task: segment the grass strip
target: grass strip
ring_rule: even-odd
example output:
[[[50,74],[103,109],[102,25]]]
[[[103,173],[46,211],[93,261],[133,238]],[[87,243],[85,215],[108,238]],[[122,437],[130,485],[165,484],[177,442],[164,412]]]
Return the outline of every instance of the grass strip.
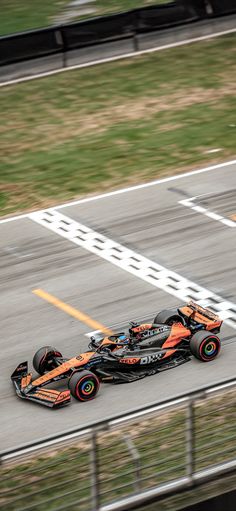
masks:
[[[63,13],[65,13],[64,22],[73,22],[97,16],[110,14],[114,13],[162,3],[168,3],[168,0],[97,0],[79,7],[74,6],[70,10],[68,7],[71,2],[68,0],[42,0],[39,2],[32,2],[32,0],[1,0],[1,21],[0,34],[1,36],[23,31],[46,27],[55,23],[59,15],[63,20]],[[83,15],[83,10],[87,8],[94,9],[94,13]],[[73,16],[67,18],[66,13],[73,10]]]
[[[86,194],[118,188],[122,186],[146,181],[188,169],[235,157],[236,124],[235,120],[236,110],[235,83],[236,79],[236,55],[235,34],[188,46],[168,50],[119,62],[69,72],[59,75],[2,89],[0,101],[2,116],[0,131],[0,205],[2,214],[47,206]]]

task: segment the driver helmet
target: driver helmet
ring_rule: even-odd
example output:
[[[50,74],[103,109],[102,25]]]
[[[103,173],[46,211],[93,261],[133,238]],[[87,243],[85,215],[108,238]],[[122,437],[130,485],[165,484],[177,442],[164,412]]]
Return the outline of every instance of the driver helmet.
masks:
[[[129,341],[130,340],[126,337],[127,336],[123,334],[118,337],[119,341],[122,341],[122,343],[128,343]]]

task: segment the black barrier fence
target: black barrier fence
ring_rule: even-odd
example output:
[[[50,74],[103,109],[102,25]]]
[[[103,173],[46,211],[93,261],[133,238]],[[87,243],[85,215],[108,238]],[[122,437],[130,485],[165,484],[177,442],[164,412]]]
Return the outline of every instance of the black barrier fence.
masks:
[[[172,3],[156,6],[151,6],[141,10],[136,10],[136,24],[135,28],[137,33],[150,31],[173,26],[184,23],[195,21],[199,19],[199,15],[194,7],[190,2],[183,2],[170,2]]]
[[[72,50],[124,39],[134,39],[134,49],[136,49],[135,36],[141,34],[190,23],[214,16],[236,13],[236,0],[177,0],[163,5],[153,6],[103,17],[99,17],[76,23],[52,27],[46,29],[30,31],[5,37],[0,37],[0,66],[24,61],[52,56],[58,54],[66,55],[67,52]]]
[[[189,5],[190,3],[197,13],[201,18],[219,16],[236,13],[236,0],[183,0],[183,3]]]
[[[236,13],[236,0],[210,0],[210,2],[212,7],[213,15],[217,15],[220,16],[226,14],[231,14]]]
[[[64,53],[71,50],[122,39],[133,38],[136,34],[173,26],[198,20],[200,18],[192,5],[182,0],[178,0],[175,2],[171,2],[164,5],[149,7],[103,17],[99,17],[76,23],[63,25],[53,28],[43,30],[31,31],[6,37],[0,38],[0,65],[11,64],[21,61],[40,58],[49,56],[53,54]]]
[[[119,40],[132,37],[140,33],[147,32],[190,22],[195,21],[199,18],[194,9],[174,2],[161,6],[154,6],[105,17],[97,18],[75,24],[67,25],[62,27],[63,36],[66,46],[66,50],[70,50],[82,47],[119,39]]]
[[[52,28],[48,29],[27,32],[11,36],[0,38],[0,65],[2,65],[35,58],[56,54],[62,52],[64,49],[62,34],[60,29],[55,29]]]
[[[130,11],[130,12],[123,13],[105,17],[96,18],[86,21],[68,25],[61,27],[65,44],[66,50],[70,50],[86,46],[97,44],[108,41],[132,37],[135,33],[135,17],[134,12]]]
[[[203,19],[207,17],[210,14],[208,13],[212,13],[212,9],[210,5],[208,0],[191,0],[190,4],[194,9],[201,19],[203,18]],[[182,0],[186,3],[185,4],[189,5],[189,0]]]

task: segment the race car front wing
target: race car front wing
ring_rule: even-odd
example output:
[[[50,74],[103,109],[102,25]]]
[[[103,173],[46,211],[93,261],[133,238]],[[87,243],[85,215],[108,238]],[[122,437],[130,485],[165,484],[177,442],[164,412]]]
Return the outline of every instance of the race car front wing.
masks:
[[[48,389],[37,387],[31,385],[32,379],[32,374],[28,372],[28,363],[27,361],[18,365],[17,367],[11,376],[11,379],[15,388],[17,395],[23,399],[34,401],[51,408],[57,408],[69,403],[71,399],[70,392],[69,390],[59,391],[52,389]]]

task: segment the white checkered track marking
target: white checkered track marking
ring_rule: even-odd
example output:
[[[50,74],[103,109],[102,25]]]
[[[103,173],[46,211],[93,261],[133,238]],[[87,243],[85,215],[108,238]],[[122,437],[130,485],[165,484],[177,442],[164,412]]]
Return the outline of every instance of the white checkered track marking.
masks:
[[[136,276],[158,288],[176,297],[185,302],[191,299],[198,303],[208,306],[222,318],[230,326],[236,329],[236,306],[233,302],[227,301],[224,298],[197,284],[135,252],[80,223],[54,210],[47,210],[33,213],[29,215],[30,219],[65,238],[75,244],[89,251]]]

